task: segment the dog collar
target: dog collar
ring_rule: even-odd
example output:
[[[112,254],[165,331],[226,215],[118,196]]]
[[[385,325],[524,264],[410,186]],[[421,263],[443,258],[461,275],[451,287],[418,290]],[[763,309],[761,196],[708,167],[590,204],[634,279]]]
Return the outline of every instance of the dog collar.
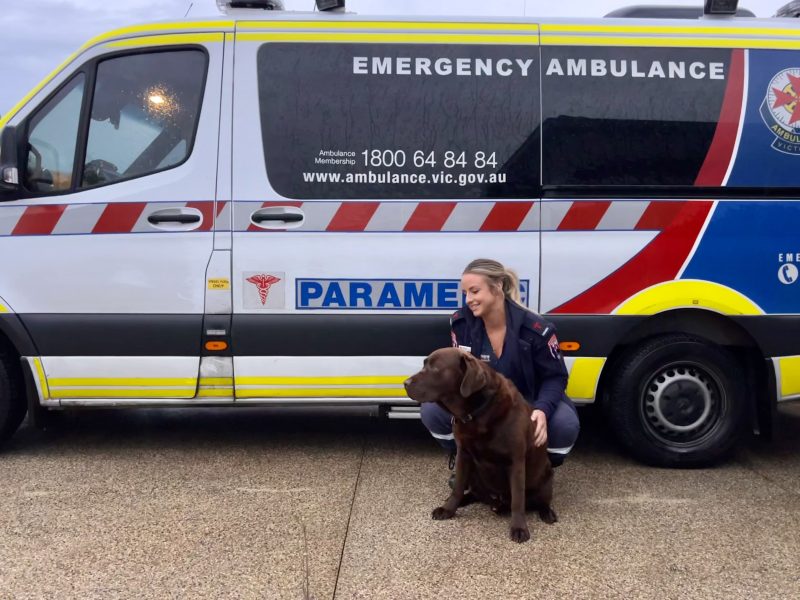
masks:
[[[463,417],[458,417],[459,421],[465,424],[472,422],[473,420],[488,409],[491,404],[492,398],[491,396],[488,396],[480,406],[470,413]]]

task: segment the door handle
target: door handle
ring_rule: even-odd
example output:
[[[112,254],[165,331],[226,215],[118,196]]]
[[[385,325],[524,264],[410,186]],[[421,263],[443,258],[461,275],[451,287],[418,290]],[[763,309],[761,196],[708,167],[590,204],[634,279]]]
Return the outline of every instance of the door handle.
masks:
[[[305,219],[305,215],[300,208],[292,206],[273,206],[259,209],[253,212],[250,217],[252,224],[265,229],[278,229],[282,230],[300,227]]]
[[[200,219],[200,215],[190,213],[174,212],[174,210],[168,208],[168,209],[155,212],[147,216],[147,221],[155,226],[159,223],[197,223]]]
[[[172,223],[176,223],[187,224],[199,222],[201,220],[201,216],[196,214],[172,213],[168,213],[165,211],[159,211],[148,216],[147,219],[151,224]]]
[[[258,223],[269,221],[298,222],[302,221],[304,218],[304,214],[294,213],[274,213],[270,214],[266,213],[255,212],[252,216],[253,222]]]
[[[203,219],[201,212],[198,209],[189,207],[172,207],[154,211],[147,216],[147,221],[153,228],[165,231],[188,231],[196,229],[201,226]]]

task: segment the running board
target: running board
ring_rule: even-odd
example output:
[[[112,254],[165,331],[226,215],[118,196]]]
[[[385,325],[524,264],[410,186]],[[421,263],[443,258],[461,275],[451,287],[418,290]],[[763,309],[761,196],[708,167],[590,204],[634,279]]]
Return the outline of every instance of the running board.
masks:
[[[420,406],[392,406],[387,410],[386,415],[388,419],[420,419]]]

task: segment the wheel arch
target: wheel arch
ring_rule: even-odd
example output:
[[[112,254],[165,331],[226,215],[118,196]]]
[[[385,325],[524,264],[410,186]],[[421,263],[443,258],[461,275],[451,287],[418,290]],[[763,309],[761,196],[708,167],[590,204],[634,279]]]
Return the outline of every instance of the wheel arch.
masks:
[[[9,312],[2,312],[0,315],[0,347],[14,352],[18,357],[25,356],[37,356],[38,352],[34,343],[30,335],[17,314]]]
[[[622,337],[608,356],[598,382],[597,397],[599,405],[610,401],[609,392],[621,359],[633,348],[649,339],[668,334],[683,333],[702,338],[715,345],[722,346],[732,351],[745,370],[749,388],[750,408],[754,429],[769,435],[772,426],[771,419],[776,403],[775,386],[775,370],[769,369],[762,350],[756,339],[743,327],[724,314],[705,309],[679,308],[654,314],[633,327]]]
[[[16,431],[28,411],[32,398],[30,394],[27,379],[30,370],[25,360],[19,360],[24,356],[36,355],[36,349],[27,331],[18,316],[3,306],[4,310],[0,315],[0,369],[0,384],[2,388],[0,401],[3,413],[0,417],[0,442],[5,441]]]

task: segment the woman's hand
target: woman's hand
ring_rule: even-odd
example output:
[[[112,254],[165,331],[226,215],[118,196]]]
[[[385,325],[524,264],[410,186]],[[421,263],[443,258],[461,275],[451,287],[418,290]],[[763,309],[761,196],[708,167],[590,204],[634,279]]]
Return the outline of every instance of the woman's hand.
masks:
[[[539,409],[534,409],[531,416],[531,420],[534,424],[534,442],[537,447],[545,446],[547,443],[547,419],[545,413]]]

